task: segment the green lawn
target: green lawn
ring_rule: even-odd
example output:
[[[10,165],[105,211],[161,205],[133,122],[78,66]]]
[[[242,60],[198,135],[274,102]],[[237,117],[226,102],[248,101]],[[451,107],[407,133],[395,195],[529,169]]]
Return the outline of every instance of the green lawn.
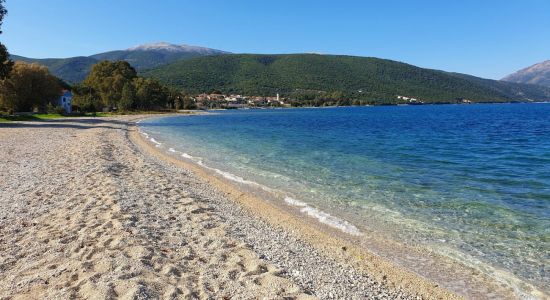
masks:
[[[2,115],[0,112],[0,122],[25,121],[44,121],[68,117],[106,117],[120,115],[126,115],[149,114],[164,114],[172,112],[154,111],[126,111],[124,112],[104,112],[88,113],[81,115],[72,115],[66,116],[59,114],[43,114],[21,115]],[[193,112],[180,112],[180,114],[193,114]]]
[[[91,114],[89,113],[84,115],[66,116],[59,114],[43,114],[21,115],[0,115],[0,122],[23,121],[42,121],[61,118],[70,117],[79,117],[84,116],[88,117],[90,116],[103,117],[110,116],[113,114],[107,113],[101,113]]]

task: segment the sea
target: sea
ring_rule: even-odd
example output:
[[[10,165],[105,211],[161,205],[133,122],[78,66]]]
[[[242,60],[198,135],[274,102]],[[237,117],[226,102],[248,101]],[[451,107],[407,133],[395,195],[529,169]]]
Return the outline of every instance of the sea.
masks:
[[[360,237],[365,232],[379,232],[393,240],[416,247],[424,247],[435,253],[452,258],[497,278],[501,283],[512,285],[519,297],[530,298],[534,289],[548,296],[550,285],[550,104],[525,104],[429,105],[280,109],[253,109],[218,111],[200,115],[159,117],[139,122],[140,131],[167,153],[198,164],[238,184],[259,188],[276,196],[282,204],[296,207],[302,213],[347,235]]]

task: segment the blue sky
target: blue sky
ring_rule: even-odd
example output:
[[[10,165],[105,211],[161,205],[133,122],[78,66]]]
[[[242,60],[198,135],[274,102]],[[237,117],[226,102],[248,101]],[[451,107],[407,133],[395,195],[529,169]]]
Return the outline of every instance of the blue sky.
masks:
[[[466,73],[478,76],[497,79],[519,69],[550,58],[550,0],[465,0],[455,1],[447,0],[325,1],[293,0],[264,1],[258,0],[209,1],[163,0],[152,1],[134,0],[7,0],[5,4],[9,12],[5,20],[0,40],[6,44],[11,53],[31,57],[64,57],[93,54],[116,49],[124,49],[143,43],[162,41],[203,46],[239,53],[291,53],[308,52],[381,57],[405,62],[423,67]]]

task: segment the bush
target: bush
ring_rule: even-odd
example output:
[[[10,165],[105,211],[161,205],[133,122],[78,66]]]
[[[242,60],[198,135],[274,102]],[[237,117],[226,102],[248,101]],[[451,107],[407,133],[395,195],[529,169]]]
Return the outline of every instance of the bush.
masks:
[[[62,115],[66,113],[65,109],[64,108],[60,106],[56,106],[51,104],[48,104],[47,107],[47,113],[52,114],[60,114]]]
[[[60,106],[56,106],[54,109],[54,114],[65,114],[66,112],[64,108]]]

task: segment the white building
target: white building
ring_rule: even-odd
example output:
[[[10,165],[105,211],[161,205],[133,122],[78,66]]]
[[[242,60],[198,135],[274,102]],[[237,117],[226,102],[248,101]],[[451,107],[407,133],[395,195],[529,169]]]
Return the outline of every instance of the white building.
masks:
[[[64,90],[62,95],[61,96],[58,101],[58,105],[64,108],[66,113],[70,114],[72,111],[72,107],[71,109],[72,103],[72,95],[71,91],[67,90]]]

